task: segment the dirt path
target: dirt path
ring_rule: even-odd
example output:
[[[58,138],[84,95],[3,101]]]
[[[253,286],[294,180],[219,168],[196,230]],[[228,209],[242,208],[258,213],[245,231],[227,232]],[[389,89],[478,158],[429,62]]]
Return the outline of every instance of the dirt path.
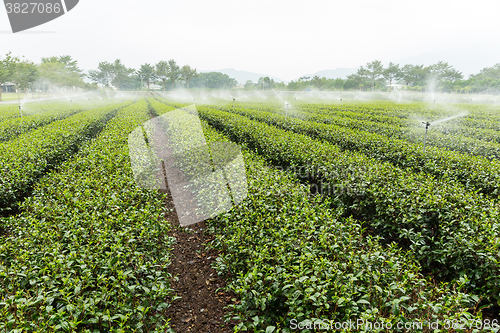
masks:
[[[158,121],[155,125],[155,135],[151,138],[155,145],[157,156],[168,157],[162,163],[163,175],[157,174],[158,178],[163,177],[165,189],[159,191],[168,195],[165,204],[169,212],[165,220],[173,226],[167,235],[176,239],[171,251],[171,264],[168,270],[172,277],[171,287],[179,298],[172,303],[171,307],[167,309],[166,316],[171,319],[170,324],[172,329],[178,333],[190,332],[209,333],[232,333],[235,323],[225,323],[224,317],[228,311],[223,308],[233,303],[236,298],[234,294],[220,290],[226,286],[224,279],[218,276],[216,272],[211,266],[218,254],[215,250],[206,251],[205,247],[213,238],[206,231],[205,222],[197,223],[186,228],[180,226],[178,217],[174,208],[173,199],[169,190],[166,169],[180,181],[185,181],[182,171],[174,167],[173,152],[168,136],[164,134],[166,129]],[[182,199],[190,201],[195,199],[187,195]]]
[[[176,214],[174,210],[170,195],[166,206],[173,211],[166,217],[173,227],[169,234],[170,238],[175,236],[176,240],[171,253],[172,257],[172,263],[169,267],[169,272],[173,277],[171,286],[180,298],[174,301],[166,314],[171,320],[171,326],[175,332],[202,332],[227,333],[233,332],[234,323],[224,323],[224,315],[228,312],[224,308],[233,303],[236,298],[234,294],[218,290],[226,285],[224,280],[218,276],[216,272],[211,266],[218,254],[215,250],[206,251],[204,245],[211,241],[212,237],[206,233],[205,221],[188,227],[188,228],[180,227]]]

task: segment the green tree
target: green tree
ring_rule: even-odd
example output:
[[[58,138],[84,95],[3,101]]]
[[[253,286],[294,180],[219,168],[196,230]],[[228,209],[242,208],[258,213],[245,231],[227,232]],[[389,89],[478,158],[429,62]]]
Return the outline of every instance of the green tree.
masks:
[[[424,86],[428,80],[430,71],[430,67],[424,67],[424,65],[418,65],[406,64],[401,70],[401,74],[400,78],[405,82],[406,86],[410,85],[417,86]]]
[[[141,67],[137,72],[138,76],[144,81],[147,83],[148,91],[150,88],[150,82],[154,81],[155,77],[155,68],[151,65],[148,63],[141,65]]]
[[[13,57],[9,51],[3,59],[0,59],[0,101],[2,101],[2,85],[8,82],[12,79],[12,77],[13,73],[14,75],[16,63],[20,60],[16,57]]]
[[[244,86],[244,89],[247,90],[251,90],[254,88],[254,84],[253,81],[249,80],[247,80]]]
[[[180,75],[180,67],[176,64],[175,60],[171,59],[168,62],[168,68],[167,77],[170,79],[172,87],[172,91],[174,89],[174,85],[176,80],[179,79]]]
[[[83,75],[76,66],[75,68],[76,62],[74,62],[75,65],[71,64],[72,60],[69,64],[65,63],[69,56],[58,57],[42,58],[42,61],[38,68],[40,80],[44,85],[50,84],[61,87],[71,87],[75,86],[82,87],[86,85],[82,78]]]
[[[116,59],[114,63],[112,65],[113,74],[114,76],[111,82],[119,91],[121,82],[127,81],[129,77],[133,72],[134,74],[134,69],[128,68],[122,63],[120,59]]]
[[[339,78],[338,78],[334,80],[333,81],[333,85],[334,89],[339,90],[345,89],[344,88],[344,83],[345,83],[343,79]]]
[[[166,90],[165,85],[166,87],[166,82],[169,78],[168,74],[169,72],[169,65],[167,61],[159,61],[155,66],[156,77],[162,81],[163,83],[163,88],[164,92]]]
[[[230,89],[236,86],[238,82],[234,78],[230,78],[228,75],[218,72],[211,72],[207,73],[202,73],[195,77],[190,81],[190,86],[195,87],[209,89]]]
[[[344,89],[348,90],[353,89],[359,88],[361,91],[367,84],[368,76],[365,69],[361,67],[362,68],[358,69],[357,73],[349,75],[347,78],[346,82],[344,84]]]
[[[112,64],[108,62],[100,62],[98,66],[97,70],[89,70],[87,77],[91,79],[94,82],[102,84],[105,86],[109,86],[111,83],[113,77],[112,76]]]
[[[38,78],[39,73],[37,66],[32,62],[24,59],[16,63],[14,68],[15,68],[14,72],[11,78],[12,82],[16,85],[16,88],[18,92],[18,99],[20,99],[20,91],[24,90],[26,95],[28,92],[28,88],[32,87],[32,85]]]
[[[141,85],[141,78],[136,74],[138,73],[135,73],[129,76],[123,81],[120,84],[121,89],[132,90],[139,90],[142,88]]]
[[[377,60],[368,63],[367,64],[365,69],[362,65],[357,74],[361,76],[364,76],[370,79],[372,84],[372,91],[374,90],[375,82],[378,79],[382,76],[383,71],[383,67],[381,61]]]
[[[295,81],[291,80],[288,84],[287,86],[288,90],[293,91],[299,91],[304,89],[305,87],[305,82],[300,80]]]
[[[468,81],[469,88],[468,91],[474,90],[477,91],[500,91],[500,62],[491,67],[486,67],[481,70],[478,74],[471,75]]]
[[[440,61],[438,63],[430,66],[429,70],[432,77],[439,82],[454,82],[463,78],[462,73],[457,70],[446,62]]]
[[[392,87],[392,83],[394,80],[398,80],[402,75],[399,65],[400,64],[395,64],[391,62],[390,62],[388,66],[388,67],[383,70],[382,75],[385,80],[389,82],[389,89],[393,88]]]
[[[128,68],[122,63],[120,59],[116,59],[113,63],[105,62],[100,62],[97,70],[92,70],[88,72],[88,77],[95,82],[97,82],[107,86],[114,85],[119,91],[121,83],[127,80],[134,71],[133,69]]]
[[[275,84],[275,82],[274,80],[269,78],[270,77],[260,77],[258,81],[257,86],[262,87],[263,90],[268,89],[273,89]]]
[[[318,89],[321,89],[323,87],[323,83],[320,77],[316,75],[311,79],[311,83],[314,84],[312,85]]]
[[[83,70],[81,70],[78,66],[77,60],[72,59],[72,57],[68,55],[64,55],[59,57],[59,61],[63,63],[65,65],[64,68],[69,71],[71,72],[75,72],[80,74],[80,77],[84,77]]]
[[[189,80],[196,76],[197,74],[196,69],[192,69],[189,65],[184,65],[180,71],[180,75],[186,83],[187,87],[188,90],[189,88]]]

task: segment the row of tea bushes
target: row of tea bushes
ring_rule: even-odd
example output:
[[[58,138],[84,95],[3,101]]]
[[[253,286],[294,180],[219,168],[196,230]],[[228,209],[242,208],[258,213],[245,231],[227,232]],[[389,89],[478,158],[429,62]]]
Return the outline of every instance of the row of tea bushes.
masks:
[[[305,111],[310,111],[327,115],[339,115],[344,114],[347,116],[351,114],[356,117],[361,113],[369,116],[372,121],[384,123],[388,118],[398,119],[400,124],[406,124],[410,121],[419,118],[424,118],[430,121],[447,117],[447,115],[453,115],[467,113],[466,117],[458,119],[467,119],[467,123],[472,127],[478,129],[497,129],[500,125],[499,109],[497,105],[477,104],[438,104],[434,105],[427,103],[399,103],[375,101],[363,103],[348,103],[340,105],[328,105],[316,104],[300,105],[301,109]]]
[[[470,117],[466,119],[455,120],[456,124],[448,127],[446,122],[436,126],[432,126],[432,119],[429,119],[431,126],[428,134],[427,145],[470,154],[478,156],[483,156],[490,159],[496,159],[500,158],[500,138],[495,129],[488,129],[476,128],[471,125],[471,122],[487,124],[493,121],[486,118],[479,120]],[[423,144],[424,127],[416,117],[408,119],[400,124],[393,124],[382,121],[374,121],[373,117],[365,120],[361,116],[356,118],[343,116],[343,113],[337,114],[319,114],[313,109],[307,109],[307,111],[301,111],[295,114],[291,114],[292,116],[306,119],[306,120],[343,126],[353,129],[367,131],[402,140],[417,144]]]
[[[235,108],[224,110],[235,113],[285,129],[304,134],[320,140],[325,140],[344,150],[358,151],[371,158],[389,162],[401,168],[407,168],[416,172],[424,172],[440,179],[459,182],[468,190],[480,192],[496,198],[500,193],[500,162],[482,157],[469,155],[428,146],[424,154],[421,146],[400,139],[390,138],[381,135],[330,124],[312,122],[261,111]]]
[[[366,127],[376,128],[381,127],[400,137],[411,136],[411,132],[418,132],[418,128],[422,128],[421,119],[424,119],[423,115],[409,115],[405,118],[401,120],[390,113],[376,116],[363,113],[362,110],[345,112],[341,111],[321,112],[321,108],[314,108],[314,106],[300,108],[300,116],[304,116],[309,120],[328,123],[329,122],[352,122],[352,120],[358,120],[363,121],[362,125]],[[425,118],[431,125],[431,130],[443,135],[453,135],[455,139],[458,135],[465,137],[493,143],[500,143],[500,137],[498,130],[500,123],[491,118],[484,115],[479,111],[473,114],[469,114],[441,123],[434,125],[432,121],[467,113],[463,110],[456,110],[454,113],[446,112],[449,116],[442,114],[435,114],[429,113]]]
[[[37,184],[32,196],[22,204],[22,213],[18,216],[1,219],[6,235],[1,236],[0,249],[0,332],[164,332],[168,330],[168,320],[163,313],[171,302],[170,276],[167,271],[172,240],[166,235],[169,227],[165,220],[164,195],[154,191],[142,190],[135,185],[131,169],[127,141],[129,133],[150,118],[147,102],[141,101],[119,111],[96,138],[84,144],[74,157],[46,176]]]
[[[1,122],[8,119],[20,117],[20,112],[17,104],[8,104],[4,105],[0,105],[0,122]]]
[[[51,123],[52,122],[66,118],[84,110],[84,109],[77,107],[68,108],[54,109],[50,111],[39,113],[21,118],[13,118],[0,122],[0,142],[10,140],[22,134]]]
[[[36,108],[36,112],[33,111],[27,114],[22,117],[10,118],[0,122],[0,142],[10,140],[20,135],[35,129],[46,125],[52,122],[63,119],[82,111],[86,110],[93,109],[107,105],[116,104],[116,102],[111,103],[110,101],[99,101],[92,103],[86,103],[80,104],[72,103],[72,107],[69,107],[68,103],[55,102],[40,104],[33,104],[30,108]]]
[[[477,297],[461,293],[461,289],[466,281],[462,280],[455,286],[444,284],[436,285],[423,275],[420,267],[410,254],[398,249],[395,245],[383,246],[378,238],[366,234],[361,224],[352,218],[342,218],[340,212],[330,208],[327,202],[320,196],[310,196],[307,188],[285,172],[267,166],[264,159],[245,149],[243,153],[247,170],[249,197],[232,210],[209,221],[209,230],[215,234],[214,246],[224,252],[216,261],[218,271],[232,278],[229,288],[238,295],[241,301],[232,307],[232,316],[241,322],[238,326],[238,331],[264,332],[309,332],[318,331],[306,327],[321,327],[326,330],[326,324],[361,320],[393,327],[392,332],[405,332],[396,326],[409,322],[422,322],[439,321],[442,327],[448,322],[454,320],[470,320],[479,314],[471,315],[467,310],[475,305]],[[205,126],[205,134],[209,142],[228,140],[210,128]],[[366,330],[355,326],[354,330],[345,328],[344,332],[358,332]]]
[[[0,213],[7,213],[16,207],[18,201],[28,194],[30,189],[37,180],[50,169],[56,166],[76,152],[82,143],[96,135],[114,115],[118,109],[130,104],[130,101],[125,103],[84,111],[62,120],[56,121],[48,125],[25,134],[6,142],[0,143]]]
[[[344,152],[332,144],[315,140],[307,136],[282,130],[238,115],[211,109],[200,109],[200,115],[213,126],[223,131],[233,140],[244,143],[274,164],[297,172],[309,182],[321,185],[346,217],[351,215],[367,224],[387,240],[393,240],[405,248],[411,250],[424,269],[432,272],[436,278],[457,280],[466,275],[472,278],[468,285],[469,290],[495,297],[494,302],[500,301],[500,252],[499,221],[500,209],[496,203],[466,190],[457,184],[439,181],[428,175],[399,169],[390,164],[376,161],[356,152]]]

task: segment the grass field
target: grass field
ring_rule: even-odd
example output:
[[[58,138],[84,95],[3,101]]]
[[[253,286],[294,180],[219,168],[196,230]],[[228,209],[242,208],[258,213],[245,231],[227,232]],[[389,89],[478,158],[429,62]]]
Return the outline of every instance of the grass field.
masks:
[[[210,242],[202,245],[217,251],[212,265],[238,299],[227,308],[227,319],[234,319],[230,330],[253,332],[312,332],[337,329],[349,332],[500,332],[500,302],[500,106],[492,104],[465,104],[383,101],[291,99],[229,99],[219,95],[210,102],[199,97],[170,100],[161,93],[110,99],[104,97],[75,99],[70,107],[65,99],[28,103],[21,119],[17,105],[0,105],[0,332],[179,332],[174,324],[182,319],[170,317],[180,292],[170,286],[175,277],[168,272],[176,239],[170,236],[180,227],[171,224],[172,205],[168,193],[137,187],[129,156],[128,134],[149,120],[195,102],[207,142],[234,142],[242,149],[248,185],[248,198],[230,210],[205,221]],[[423,122],[430,122],[427,135]]]
[[[22,93],[18,96],[18,94],[16,93],[12,93],[2,92],[2,100],[5,101],[12,101],[19,100],[19,96],[21,101],[22,100],[23,100],[26,94]],[[28,97],[31,97],[31,95],[28,95]]]

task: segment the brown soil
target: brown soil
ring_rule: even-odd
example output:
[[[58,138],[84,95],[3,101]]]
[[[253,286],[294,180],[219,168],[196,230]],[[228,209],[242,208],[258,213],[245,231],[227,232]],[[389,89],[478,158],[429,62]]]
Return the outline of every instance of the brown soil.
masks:
[[[171,264],[168,271],[172,276],[171,287],[179,298],[172,302],[165,314],[170,319],[170,326],[175,332],[220,333],[232,332],[236,322],[225,322],[224,317],[228,312],[225,308],[236,301],[235,294],[222,291],[226,284],[224,279],[218,276],[217,272],[211,267],[219,253],[215,250],[207,250],[205,246],[214,238],[206,232],[205,222],[190,225],[188,228],[180,226],[178,217],[175,211],[172,197],[168,188],[166,169],[167,166],[171,173],[175,173],[175,178],[181,181],[185,180],[181,171],[173,167],[173,154],[169,140],[160,124],[156,123],[155,134],[151,139],[157,146],[162,148],[155,152],[161,157],[170,156],[162,164],[163,174],[156,175],[160,180],[163,175],[164,188],[161,192],[167,194],[166,207],[169,212],[165,219],[173,226],[167,235],[176,239],[171,251]],[[187,195],[183,199],[189,201],[195,199]]]
[[[175,332],[231,333],[235,325],[234,321],[226,323],[223,317],[229,312],[224,308],[236,302],[236,296],[232,293],[225,292],[221,289],[226,286],[225,282],[211,266],[219,253],[214,250],[207,250],[204,246],[214,238],[206,232],[205,222],[192,225],[187,228],[179,226],[179,223],[170,195],[166,206],[172,211],[168,214],[167,219],[173,226],[168,235],[176,239],[171,252],[171,264],[168,272],[173,276],[171,287],[180,298],[174,301],[165,314],[171,319],[170,324]]]

